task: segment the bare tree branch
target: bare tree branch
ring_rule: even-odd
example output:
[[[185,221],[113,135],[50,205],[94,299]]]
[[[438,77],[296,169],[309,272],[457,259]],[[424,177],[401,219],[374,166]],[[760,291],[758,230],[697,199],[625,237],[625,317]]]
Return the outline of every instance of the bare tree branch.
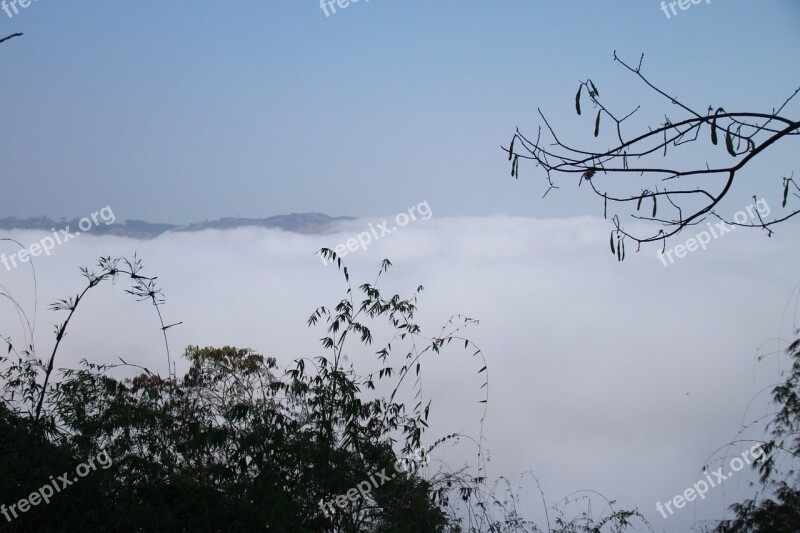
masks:
[[[590,78],[581,82],[575,97],[575,108],[578,115],[583,115],[582,100],[585,94],[596,113],[594,120],[594,137],[600,137],[602,120],[611,120],[614,139],[610,148],[603,151],[582,149],[569,145],[560,137],[540,109],[539,113],[551,140],[543,139],[541,126],[534,141],[517,129],[508,148],[501,147],[507,152],[513,178],[519,178],[519,160],[529,160],[544,169],[548,187],[543,196],[558,188],[556,176],[578,175],[578,186],[586,181],[594,193],[604,200],[604,219],[609,217],[609,204],[622,211],[632,220],[655,223],[661,228],[651,233],[639,234],[625,229],[620,220],[620,213],[612,213],[611,250],[622,260],[625,254],[625,240],[629,239],[637,244],[637,252],[643,243],[664,242],[687,227],[701,223],[709,216],[728,222],[716,211],[747,165],[778,142],[800,135],[800,121],[782,115],[785,108],[800,92],[800,86],[772,113],[749,112],[728,112],[724,109],[710,107],[704,112],[698,112],[653,84],[642,72],[643,54],[636,67],[629,66],[614,53],[614,59],[650,89],[678,108],[683,117],[675,122],[665,115],[663,123],[635,136],[627,136],[622,132],[627,123],[640,109],[640,105],[625,114],[614,113],[601,102],[598,88]],[[800,213],[795,199],[800,198],[800,188],[792,175],[782,178],[784,214],[766,221],[760,214],[752,223],[727,222],[731,225],[764,229],[771,237],[771,227]],[[707,162],[689,169],[681,167],[669,157],[686,146],[702,139],[709,134],[714,164]],[[626,178],[639,175],[646,186],[635,192],[623,192]],[[796,207],[787,209],[790,197]],[[730,164],[723,162],[725,157],[733,158]]]
[[[14,33],[16,34],[12,34],[4,38],[0,39],[0,43],[2,43],[11,39],[15,37],[18,37],[23,35],[23,33]]]

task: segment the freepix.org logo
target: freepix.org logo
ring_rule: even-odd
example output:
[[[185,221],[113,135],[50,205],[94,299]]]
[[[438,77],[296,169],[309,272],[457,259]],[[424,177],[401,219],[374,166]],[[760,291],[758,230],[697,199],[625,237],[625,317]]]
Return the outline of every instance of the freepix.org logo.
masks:
[[[346,509],[350,502],[354,503],[361,499],[367,502],[373,488],[376,490],[392,480],[397,478],[398,474],[402,475],[415,472],[429,463],[430,459],[424,449],[420,449],[416,452],[400,458],[393,465],[396,472],[387,474],[385,468],[370,475],[368,480],[363,481],[343,494],[337,496],[328,501],[320,500],[318,505],[328,519],[337,511],[334,504],[341,509]]]
[[[8,272],[17,267],[19,263],[29,262],[32,257],[37,257],[43,253],[49,256],[57,244],[61,245],[79,236],[83,232],[89,231],[92,227],[99,226],[101,220],[106,225],[113,225],[116,219],[111,206],[107,206],[78,221],[79,231],[72,233],[69,225],[57,232],[55,228],[51,228],[52,235],[47,236],[32,244],[27,247],[10,254],[0,253],[0,261]]]
[[[7,15],[10,18],[19,13],[19,8],[27,8],[34,2],[38,0],[2,0],[0,3],[0,7]]]
[[[112,461],[106,450],[101,450],[96,457],[90,457],[86,463],[79,464],[76,469],[77,476],[70,479],[69,472],[64,472],[59,477],[49,476],[50,482],[42,486],[36,491],[15,503],[8,506],[4,504],[0,505],[0,513],[10,522],[21,514],[40,504],[49,504],[52,497],[56,494],[67,488],[97,469],[98,463],[104,471],[112,465]]]
[[[670,2],[664,1],[661,2],[661,9],[669,20],[673,16],[677,16],[678,12],[676,8],[676,4],[680,10],[685,11],[694,5],[701,4],[704,0],[675,0]],[[710,4],[710,0],[705,0],[706,4]]]
[[[417,214],[423,220],[429,220],[433,215],[432,211],[427,201],[425,201],[408,209],[407,212],[400,212],[394,218],[394,225],[389,229],[390,222],[386,219],[381,223],[374,226],[373,223],[369,223],[369,231],[365,231],[336,246],[333,250],[339,258],[344,257],[349,252],[355,252],[359,250],[366,251],[368,247],[371,243],[380,239],[417,220]],[[321,261],[326,267],[329,263],[329,259],[326,255],[320,254]]]
[[[675,262],[675,258],[683,258],[690,252],[696,251],[698,247],[704,250],[711,241],[717,239],[741,225],[745,225],[748,220],[762,219],[770,214],[771,210],[765,199],[763,198],[734,214],[734,226],[723,221],[707,223],[707,230],[701,231],[694,237],[688,239],[684,244],[680,244],[668,250],[657,252],[657,256],[665,268]]]
[[[345,9],[352,3],[357,3],[361,0],[320,0],[320,7],[324,12],[326,17],[330,17],[331,14],[336,14],[336,5],[341,9]],[[364,0],[365,4],[371,0]]]
[[[734,473],[738,472],[743,469],[745,465],[749,465],[754,461],[764,458],[765,454],[759,443],[730,460],[729,466],[730,470],[725,475],[721,466],[716,471],[710,472],[706,469],[704,472],[705,479],[700,480],[682,493],[663,503],[659,500],[656,504],[656,508],[665,520],[674,513],[673,506],[677,509],[681,509],[689,502],[695,501],[698,497],[702,500],[704,500],[709,489],[718,486],[724,481],[732,477]]]

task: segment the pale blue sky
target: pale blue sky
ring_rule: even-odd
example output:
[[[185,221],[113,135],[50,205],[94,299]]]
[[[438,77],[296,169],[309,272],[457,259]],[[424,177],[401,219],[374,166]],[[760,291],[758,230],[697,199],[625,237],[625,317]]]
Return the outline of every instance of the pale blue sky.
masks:
[[[327,18],[316,1],[278,0],[235,2],[105,2],[38,0],[10,19],[0,11],[0,37],[18,31],[26,35],[0,45],[1,216],[82,216],[110,204],[120,220],[131,218],[178,223],[228,216],[262,217],[303,210],[353,216],[390,214],[428,200],[436,216],[506,214],[544,217],[602,213],[587,192],[571,187],[541,201],[545,188],[539,172],[523,165],[521,181],[514,181],[499,145],[507,143],[516,126],[533,132],[539,106],[574,139],[591,139],[591,124],[575,120],[572,100],[579,80],[590,77],[621,106],[632,106],[644,98],[636,81],[611,62],[613,50],[632,62],[644,51],[648,75],[701,110],[710,104],[769,111],[800,85],[800,4],[795,0],[702,2],[668,20],[656,0],[580,1],[533,1],[363,0]]]

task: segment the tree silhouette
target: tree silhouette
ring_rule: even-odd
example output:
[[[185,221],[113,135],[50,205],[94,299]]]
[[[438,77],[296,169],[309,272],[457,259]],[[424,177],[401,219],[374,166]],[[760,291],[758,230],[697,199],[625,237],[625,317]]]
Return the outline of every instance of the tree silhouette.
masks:
[[[624,62],[614,53],[614,61],[633,74],[650,90],[677,108],[681,116],[673,119],[666,115],[663,123],[632,135],[625,131],[642,106],[621,115],[603,104],[598,87],[591,79],[580,82],[575,99],[575,108],[578,115],[584,114],[584,97],[594,109],[593,132],[596,139],[608,130],[611,148],[593,149],[574,147],[563,140],[539,109],[544,124],[533,137],[516,130],[508,147],[503,147],[511,164],[511,175],[517,179],[520,174],[520,160],[528,160],[543,168],[548,186],[544,195],[557,188],[561,176],[575,176],[579,187],[585,182],[603,202],[603,216],[612,220],[611,249],[621,261],[625,258],[625,240],[636,242],[638,251],[644,243],[663,242],[690,226],[700,224],[710,215],[729,225],[764,229],[770,237],[774,226],[800,213],[795,200],[800,197],[800,188],[792,173],[780,179],[781,189],[775,188],[775,192],[782,195],[783,214],[767,221],[758,213],[757,220],[732,220],[720,213],[721,201],[743,181],[743,169],[776,144],[800,135],[800,121],[781,114],[800,91],[796,90],[777,108],[768,113],[743,111],[728,112],[721,107],[710,107],[704,112],[699,112],[654,85],[642,72],[643,54],[635,68]],[[709,142],[709,150],[703,153],[706,161],[684,168],[677,154],[697,157],[687,148],[698,142]],[[661,227],[657,231],[627,230],[620,215]],[[610,128],[602,125],[610,120]],[[788,207],[791,199],[796,207]]]
[[[428,436],[431,402],[425,400],[423,384],[425,362],[430,355],[465,349],[483,383],[478,392],[482,428],[488,400],[488,368],[482,353],[462,331],[478,322],[456,314],[430,337],[415,320],[421,285],[410,298],[384,295],[378,283],[392,265],[384,259],[374,282],[352,287],[348,270],[332,250],[319,251],[338,266],[345,281],[346,295],[333,306],[317,308],[308,320],[309,327],[324,327],[319,355],[297,359],[282,371],[274,359],[245,348],[188,346],[184,354],[190,368],[181,378],[171,371],[165,377],[128,361],[105,366],[83,361],[80,367],[52,371],[52,365],[38,359],[33,341],[19,352],[10,337],[0,336],[8,346],[7,356],[0,356],[0,474],[7,482],[0,485],[0,503],[13,504],[36,492],[54,476],[74,472],[91,457],[104,453],[114,462],[108,469],[99,469],[57,495],[46,505],[31,508],[9,520],[0,515],[3,531],[144,530],[170,531],[469,532],[542,531],[517,511],[519,500],[509,486],[503,495],[485,480],[483,434],[474,439],[455,433]],[[635,521],[647,525],[639,511],[617,510],[613,501],[604,500],[600,516],[593,515],[589,491],[582,491],[552,507],[556,524],[546,524],[549,533],[623,532]],[[121,275],[132,280],[130,293],[157,306],[164,301],[152,278],[141,275],[141,261],[105,257],[97,274],[80,269],[89,284],[83,293]],[[453,468],[435,456],[441,445],[456,445],[462,439],[476,443],[476,464]],[[377,365],[366,373],[358,372],[351,361],[356,352],[367,348]],[[63,300],[51,308],[76,312],[80,298]],[[585,502],[589,511],[568,518],[566,506]],[[56,328],[56,353],[69,323],[68,319]],[[0,294],[21,312],[12,295],[3,287]],[[383,340],[372,337],[376,325]],[[35,324],[25,331],[32,337]]]

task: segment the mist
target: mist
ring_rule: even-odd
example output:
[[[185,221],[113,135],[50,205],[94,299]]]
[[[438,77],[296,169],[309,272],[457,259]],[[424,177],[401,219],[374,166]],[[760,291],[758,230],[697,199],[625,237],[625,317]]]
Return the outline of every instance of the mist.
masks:
[[[450,433],[461,433],[483,443],[489,480],[505,476],[516,489],[521,478],[519,510],[541,525],[546,522],[541,494],[529,472],[536,476],[548,506],[578,490],[592,490],[617,501],[616,508],[638,508],[657,531],[685,529],[701,521],[726,515],[726,506],[750,495],[748,467],[665,520],[655,508],[704,478],[700,471],[709,459],[736,456],[756,441],[724,447],[735,439],[758,439],[761,427],[739,436],[742,425],[768,412],[766,387],[777,382],[788,361],[777,352],[796,325],[797,262],[800,257],[800,226],[785,223],[773,237],[740,228],[665,266],[651,246],[619,263],[608,248],[609,222],[592,217],[541,219],[508,216],[446,218],[420,217],[343,255],[353,287],[374,282],[384,257],[394,264],[378,283],[386,293],[409,297],[421,283],[417,319],[424,337],[435,338],[454,313],[480,321],[462,333],[482,349],[488,369],[488,403],[484,404],[482,360],[456,344],[423,360],[424,398],[432,400],[430,428],[423,438],[424,445]],[[36,354],[44,359],[53,347],[52,325],[65,317],[46,308],[52,301],[79,293],[85,284],[78,267],[95,265],[100,256],[140,257],[145,265],[142,275],[157,276],[166,301],[161,308],[166,324],[181,323],[168,330],[169,347],[179,375],[189,366],[179,356],[188,345],[248,347],[275,358],[284,369],[296,358],[320,356],[323,328],[306,326],[307,317],[320,305],[333,307],[348,289],[341,271],[315,254],[321,247],[333,248],[379,225],[379,218],[343,222],[325,234],[304,235],[257,228],[165,234],[150,241],[82,235],[34,259],[35,285],[30,264],[0,271],[0,281],[35,323]],[[75,368],[83,358],[95,363],[118,363],[120,358],[166,376],[168,370],[163,337],[154,308],[125,294],[126,280],[93,289],[77,311],[55,365]],[[437,450],[430,468],[467,466],[475,474],[478,449],[465,437],[457,445]],[[388,330],[375,325],[376,341],[370,348],[353,342],[348,353],[361,376],[380,368],[375,354]],[[0,310],[4,335],[20,344],[25,334],[9,301]],[[26,246],[43,238],[41,232],[13,231],[5,235]],[[13,253],[15,246],[3,241],[2,252]]]

